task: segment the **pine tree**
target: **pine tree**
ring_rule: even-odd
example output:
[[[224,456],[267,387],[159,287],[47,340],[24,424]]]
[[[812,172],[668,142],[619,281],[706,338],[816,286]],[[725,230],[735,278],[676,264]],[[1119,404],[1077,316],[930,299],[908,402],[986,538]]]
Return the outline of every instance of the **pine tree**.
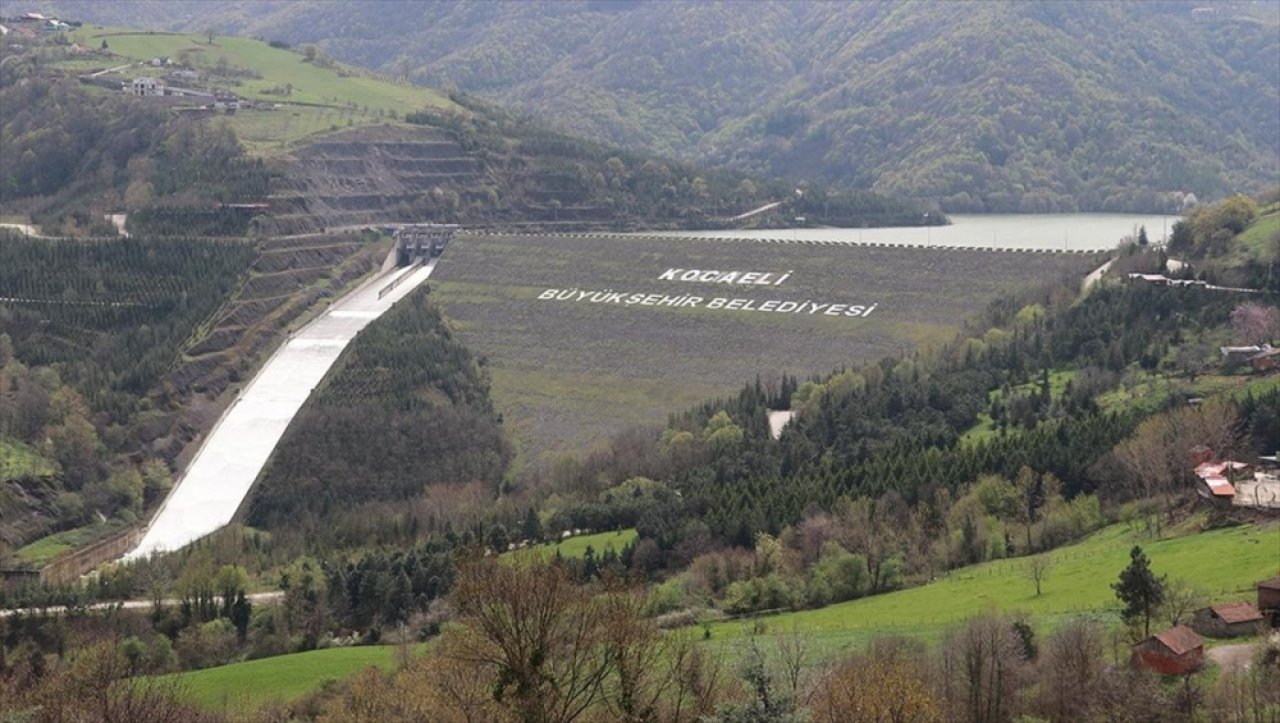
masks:
[[[1120,616],[1127,624],[1134,625],[1140,620],[1143,625],[1144,637],[1150,635],[1150,623],[1152,614],[1164,599],[1165,576],[1157,576],[1151,571],[1149,560],[1140,546],[1135,545],[1130,552],[1131,562],[1120,574],[1119,579],[1112,587],[1118,598],[1126,605]]]

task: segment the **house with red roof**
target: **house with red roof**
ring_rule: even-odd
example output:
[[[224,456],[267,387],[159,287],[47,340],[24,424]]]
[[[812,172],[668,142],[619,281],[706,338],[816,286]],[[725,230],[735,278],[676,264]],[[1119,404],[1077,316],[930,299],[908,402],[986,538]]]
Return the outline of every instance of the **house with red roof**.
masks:
[[[1188,626],[1180,625],[1164,631],[1134,645],[1131,661],[1135,667],[1144,667],[1165,675],[1181,675],[1194,672],[1203,666],[1204,658],[1203,639]]]
[[[1244,636],[1256,634],[1265,619],[1255,604],[1245,601],[1216,604],[1196,611],[1191,625],[1196,632],[1204,636],[1218,638]]]

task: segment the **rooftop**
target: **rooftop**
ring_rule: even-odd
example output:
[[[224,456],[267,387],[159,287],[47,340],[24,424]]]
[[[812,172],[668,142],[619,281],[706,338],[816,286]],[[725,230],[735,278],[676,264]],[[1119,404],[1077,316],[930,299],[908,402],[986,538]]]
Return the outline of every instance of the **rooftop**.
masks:
[[[1162,632],[1152,637],[1177,655],[1182,655],[1202,646],[1203,642],[1199,635],[1186,626],[1180,625]]]
[[[1262,620],[1262,615],[1252,603],[1242,601],[1240,602],[1225,603],[1211,606],[1210,608],[1214,614],[1228,624],[1244,623]]]

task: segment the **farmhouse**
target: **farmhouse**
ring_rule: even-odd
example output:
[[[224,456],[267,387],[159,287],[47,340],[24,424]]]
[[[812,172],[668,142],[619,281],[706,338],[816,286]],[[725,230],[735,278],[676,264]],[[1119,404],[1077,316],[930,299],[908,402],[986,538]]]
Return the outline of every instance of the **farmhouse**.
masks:
[[[1280,612],[1280,576],[1257,583],[1257,607],[1260,611],[1264,611],[1274,613]]]
[[[1196,611],[1192,624],[1195,631],[1202,635],[1216,638],[1244,636],[1256,633],[1264,617],[1252,603],[1241,601],[1210,606]]]
[[[1185,626],[1179,625],[1149,638],[1133,646],[1132,665],[1142,666],[1165,675],[1180,675],[1198,670],[1203,664],[1204,655],[1202,639],[1191,629]]]

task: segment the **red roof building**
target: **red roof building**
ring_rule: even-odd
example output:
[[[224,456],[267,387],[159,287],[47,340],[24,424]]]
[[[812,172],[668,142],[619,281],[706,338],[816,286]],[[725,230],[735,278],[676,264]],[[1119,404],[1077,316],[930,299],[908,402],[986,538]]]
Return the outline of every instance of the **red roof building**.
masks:
[[[1264,617],[1251,602],[1240,601],[1215,605],[1196,611],[1192,625],[1199,634],[1211,637],[1231,637],[1255,634]]]
[[[1180,625],[1153,636],[1133,646],[1132,662],[1136,666],[1142,666],[1165,675],[1179,675],[1193,672],[1203,666],[1203,640],[1192,629]]]

